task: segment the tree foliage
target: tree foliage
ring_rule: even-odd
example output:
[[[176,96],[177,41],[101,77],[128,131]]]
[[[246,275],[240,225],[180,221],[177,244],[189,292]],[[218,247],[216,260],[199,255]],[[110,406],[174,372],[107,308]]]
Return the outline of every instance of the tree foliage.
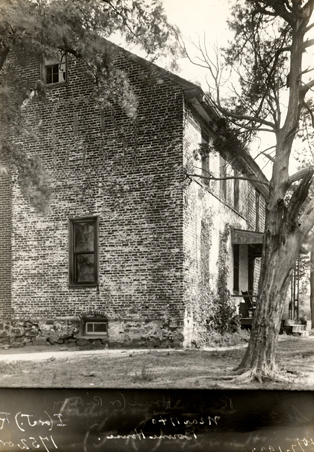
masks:
[[[0,102],[1,106],[0,127],[3,132],[0,139],[0,160],[3,168],[14,167],[18,170],[19,177],[24,191],[35,205],[40,208],[44,206],[49,192],[48,181],[41,164],[25,152],[9,138],[13,135],[32,134],[23,117],[23,107],[36,96],[45,96],[45,87],[39,79],[30,85],[23,84],[11,66],[12,54],[21,64],[31,58],[68,54],[85,62],[86,69],[93,78],[99,101],[107,105],[117,101],[130,117],[136,114],[136,99],[125,73],[115,67],[114,60],[117,49],[108,42],[108,38],[121,38],[129,45],[137,45],[146,51],[147,58],[152,61],[159,57],[170,56],[170,64],[175,64],[176,47],[175,36],[178,32],[168,22],[161,4],[159,0],[3,0],[0,5]]]

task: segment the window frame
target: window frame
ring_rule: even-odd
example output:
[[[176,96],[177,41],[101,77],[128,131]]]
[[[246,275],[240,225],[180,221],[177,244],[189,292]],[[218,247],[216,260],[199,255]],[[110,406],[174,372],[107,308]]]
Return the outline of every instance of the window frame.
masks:
[[[99,216],[85,216],[83,217],[70,217],[68,221],[69,241],[69,288],[75,288],[98,287],[99,283],[99,240]],[[93,252],[88,251],[80,252],[75,252],[74,241],[75,238],[74,233],[74,225],[77,223],[93,223],[94,227],[94,248]],[[90,254],[94,256],[94,280],[91,282],[76,282],[76,273],[75,269],[76,261],[75,256],[80,254]]]
[[[220,197],[225,203],[227,200],[227,178],[226,180],[227,174],[227,169],[226,167],[227,163],[220,155],[220,159],[219,166],[220,164],[219,171],[219,177],[223,179],[220,179],[220,187],[219,191],[220,195]]]
[[[234,174],[235,180],[234,178],[233,193],[233,206],[236,211],[239,211],[240,205],[240,184],[239,175],[235,170]]]
[[[255,230],[258,232],[260,232],[260,194],[256,189],[255,194],[255,211],[256,209],[255,216]]]
[[[209,159],[209,155],[203,155],[201,156],[201,160],[202,176],[205,178],[202,178],[202,184],[208,187],[210,186],[210,179],[208,179],[211,175],[210,170]]]
[[[233,244],[233,291],[239,293],[239,288],[240,270],[240,245],[238,244]]]
[[[101,320],[89,319],[84,322],[84,336],[85,336],[96,337],[94,336],[104,337],[108,336],[108,321],[103,319]],[[105,325],[105,331],[103,332],[95,331],[95,328],[93,328],[93,331],[92,332],[88,331],[88,325],[93,325],[93,327],[95,327],[95,325]]]
[[[52,58],[46,57],[42,57],[42,64],[41,62],[42,70],[41,69],[42,76],[42,80],[46,88],[47,87],[53,87],[67,84],[68,80],[68,62],[67,53],[63,53],[64,54],[61,54],[59,60],[58,58],[50,57]],[[58,81],[56,82],[47,83],[47,69],[48,67],[52,67],[57,65],[59,66],[62,64],[66,65],[65,66],[65,79],[60,81],[60,77],[58,77]],[[59,75],[60,73],[60,68],[59,70]],[[64,62],[63,64],[63,60],[64,58]]]

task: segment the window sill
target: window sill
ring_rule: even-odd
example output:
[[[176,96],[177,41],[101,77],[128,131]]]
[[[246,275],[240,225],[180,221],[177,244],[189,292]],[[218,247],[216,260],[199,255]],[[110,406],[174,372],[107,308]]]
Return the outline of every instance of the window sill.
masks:
[[[97,283],[93,284],[95,283],[91,284],[69,284],[69,286],[67,286],[71,289],[75,289],[88,288],[97,288],[98,286],[98,284]]]
[[[91,340],[108,339],[108,334],[101,335],[97,334],[99,335],[76,335],[76,339],[84,339]]]
[[[49,84],[44,83],[44,87],[48,89],[56,87],[67,86],[68,84],[67,80],[62,82],[52,83],[47,83]]]

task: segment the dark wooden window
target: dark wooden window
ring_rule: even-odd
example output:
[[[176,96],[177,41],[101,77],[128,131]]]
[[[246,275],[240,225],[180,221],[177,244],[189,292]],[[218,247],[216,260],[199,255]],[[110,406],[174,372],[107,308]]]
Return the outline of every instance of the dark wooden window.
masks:
[[[224,200],[226,200],[227,194],[227,181],[226,179],[222,179],[221,181],[220,179],[220,197]],[[220,178],[226,178],[227,174],[226,169],[226,163],[223,158],[220,158]]]
[[[239,246],[238,244],[234,244],[233,247],[233,290],[237,292],[239,291]]]
[[[60,54],[59,59],[58,57],[48,58],[44,58],[43,69],[43,80],[46,85],[50,85],[59,83],[63,83],[67,81],[67,61],[66,54]]]
[[[209,138],[207,134],[203,132],[202,132],[200,148],[201,154],[201,165],[202,173],[200,174],[204,177],[200,180],[204,185],[208,186],[210,185],[210,181],[208,178],[211,176],[210,171],[209,150]]]
[[[82,218],[74,218],[69,220],[69,284],[73,287],[95,287],[98,283],[98,217],[86,217]]]
[[[255,201],[256,211],[256,228],[255,226],[256,231],[260,231],[259,222],[260,224],[260,196],[259,192],[256,191],[255,193],[255,197],[256,203]]]
[[[234,179],[234,209],[238,211],[239,209],[239,186],[240,180],[238,179]],[[237,175],[239,174],[235,173],[235,177],[239,176]]]
[[[202,183],[207,186],[209,186],[209,184],[210,180],[208,178],[210,177],[209,166],[209,155],[203,155],[202,158],[202,176],[205,178],[202,178]]]

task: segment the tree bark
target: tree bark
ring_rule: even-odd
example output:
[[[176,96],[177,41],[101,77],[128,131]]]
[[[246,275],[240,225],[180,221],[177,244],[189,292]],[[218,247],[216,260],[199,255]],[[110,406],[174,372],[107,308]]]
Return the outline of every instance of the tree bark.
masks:
[[[299,241],[293,236],[285,238],[281,237],[284,243],[278,246],[273,239],[269,244],[262,260],[262,272],[263,278],[260,283],[259,292],[256,309],[253,322],[251,336],[248,348],[239,368],[244,371],[246,370],[250,372],[251,377],[256,378],[260,381],[269,378],[274,379],[277,375],[277,370],[275,362],[276,347],[279,332],[282,313],[286,295],[290,280],[291,271],[294,265],[299,248]]]
[[[310,266],[310,300],[311,316],[312,324],[314,327],[314,250],[311,251]]]
[[[248,373],[251,378],[255,378],[262,382],[265,378],[276,379],[278,375],[275,361],[276,349],[284,303],[291,276],[291,271],[299,254],[303,237],[299,222],[299,215],[308,194],[313,173],[310,171],[301,181],[291,198],[290,203],[286,201],[286,194],[289,187],[289,163],[292,146],[298,126],[300,111],[303,94],[300,75],[302,71],[302,50],[304,35],[300,24],[297,19],[293,27],[290,60],[290,82],[288,107],[285,122],[281,128],[276,134],[276,154],[270,186],[269,198],[267,204],[261,275],[256,309],[254,317],[249,345],[244,357],[239,367],[242,373]]]

